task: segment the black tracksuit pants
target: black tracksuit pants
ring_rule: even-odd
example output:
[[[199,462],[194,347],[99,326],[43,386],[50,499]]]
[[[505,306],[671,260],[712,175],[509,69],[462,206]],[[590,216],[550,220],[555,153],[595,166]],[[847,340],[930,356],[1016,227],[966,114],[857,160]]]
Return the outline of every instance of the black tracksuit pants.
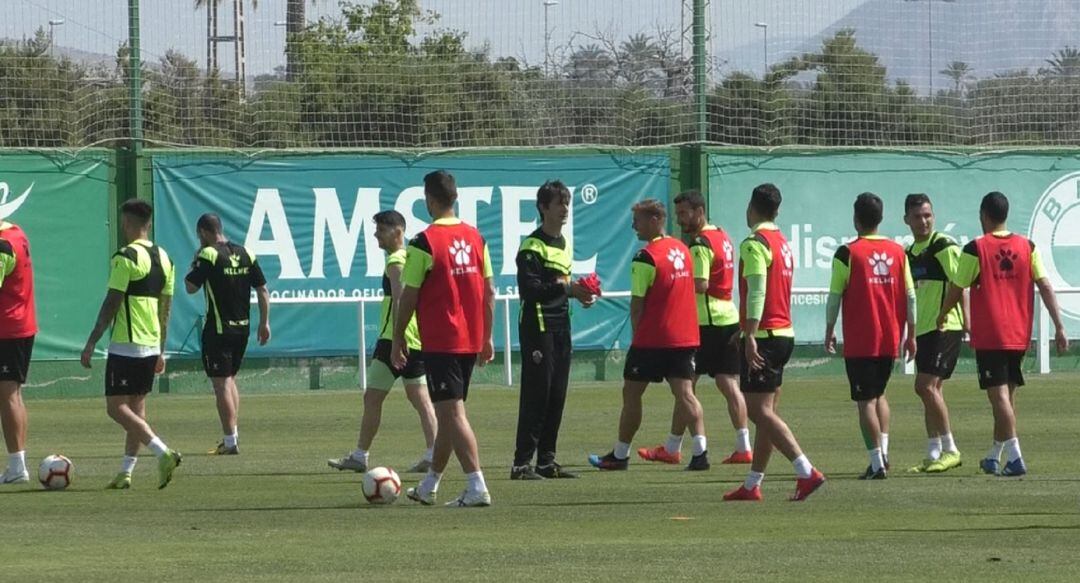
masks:
[[[519,337],[521,348],[521,386],[514,466],[529,465],[535,452],[538,466],[549,465],[555,461],[557,439],[567,394],[572,350],[570,329],[540,332],[533,327],[519,326]]]

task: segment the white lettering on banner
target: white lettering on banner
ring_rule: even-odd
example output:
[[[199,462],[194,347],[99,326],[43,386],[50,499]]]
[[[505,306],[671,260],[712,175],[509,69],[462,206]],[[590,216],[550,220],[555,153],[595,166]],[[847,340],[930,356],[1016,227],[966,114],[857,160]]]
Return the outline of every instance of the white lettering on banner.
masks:
[[[349,227],[345,225],[343,211],[336,189],[332,188],[314,188],[315,200],[315,212],[313,230],[313,255],[309,278],[324,278],[324,259],[325,235],[329,232],[333,248],[342,277],[349,277],[354,256],[366,223],[379,211],[379,188],[358,188]],[[365,258],[378,257],[380,252],[377,240],[372,236],[363,237],[365,248]],[[383,264],[378,261],[367,261],[366,277],[380,277],[384,270]]]
[[[813,236],[813,224],[795,224],[790,226],[789,237],[792,258],[796,269],[831,269],[832,260],[836,250],[840,245],[847,244],[855,240],[856,235],[830,236]],[[894,237],[891,239],[905,247],[914,242],[913,236],[908,234]],[[969,236],[963,235],[958,237],[954,236],[962,247],[971,240]],[[955,223],[949,223],[940,231],[949,235],[956,227]]]
[[[308,275],[304,275],[279,190],[275,188],[261,188],[257,190],[244,245],[259,257],[276,256],[281,266],[280,279],[326,279],[325,263],[327,234],[341,277],[350,277],[356,251],[362,239],[366,261],[364,276],[377,277],[383,274],[384,262],[370,259],[381,257],[378,244],[367,227],[369,219],[380,210],[380,188],[357,188],[349,224],[345,222],[342,200],[335,188],[315,187],[313,191],[314,212],[311,266]],[[512,276],[517,274],[515,257],[522,240],[536,228],[537,219],[522,220],[522,202],[535,202],[537,186],[501,186],[503,256],[500,275]],[[495,187],[459,187],[458,212],[462,220],[473,225],[478,225],[481,204],[491,206]],[[423,186],[404,188],[393,205],[406,219],[406,237],[413,237],[430,224],[415,215],[416,204],[424,199]],[[587,273],[595,271],[598,253],[583,260],[573,259],[572,269],[573,273]],[[573,204],[564,231],[568,246],[573,247]],[[267,224],[270,230],[269,238],[263,240],[262,235]]]

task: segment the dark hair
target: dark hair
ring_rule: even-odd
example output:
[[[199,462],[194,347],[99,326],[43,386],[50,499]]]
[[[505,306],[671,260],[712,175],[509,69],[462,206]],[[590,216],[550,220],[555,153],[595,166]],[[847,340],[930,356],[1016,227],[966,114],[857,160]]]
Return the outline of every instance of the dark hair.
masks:
[[[431,197],[439,204],[444,207],[450,207],[456,202],[458,195],[455,181],[453,176],[444,170],[438,170],[430,173],[424,176],[424,189],[425,195]]]
[[[923,193],[913,193],[907,195],[904,203],[905,215],[914,209],[920,207],[925,204],[930,204],[932,207],[932,203],[929,196]]]
[[[565,202],[569,203],[571,196],[569,191],[565,184],[559,180],[548,180],[537,190],[537,209],[541,210],[545,207],[549,206],[556,201]]]
[[[632,208],[633,213],[642,213],[652,218],[656,218],[662,221],[666,221],[666,209],[662,203],[655,199],[645,199],[635,204]]]
[[[676,204],[687,203],[693,210],[704,209],[706,205],[705,199],[699,191],[695,190],[690,190],[678,194],[674,199],[674,203]]]
[[[981,203],[980,211],[985,214],[987,218],[995,223],[1003,223],[1007,220],[1009,212],[1009,202],[1006,196],[1002,193],[997,191],[993,191],[984,196]]]
[[[208,232],[212,234],[222,234],[222,225],[219,215],[212,213],[206,213],[201,215],[197,222],[197,229]]]
[[[860,226],[866,229],[874,229],[878,227],[882,221],[883,217],[883,203],[880,197],[873,193],[869,192],[864,192],[857,197],[854,203],[854,214],[856,219]]]
[[[148,225],[152,217],[153,211],[151,204],[142,199],[131,199],[124,202],[120,207],[121,213],[138,220],[141,225]]]
[[[399,228],[404,230],[406,225],[404,217],[400,212],[391,209],[379,212],[372,217],[376,225],[381,225]]]
[[[750,204],[752,208],[767,219],[774,219],[777,215],[782,201],[782,197],[779,189],[774,185],[770,183],[764,183],[754,188],[751,198]]]

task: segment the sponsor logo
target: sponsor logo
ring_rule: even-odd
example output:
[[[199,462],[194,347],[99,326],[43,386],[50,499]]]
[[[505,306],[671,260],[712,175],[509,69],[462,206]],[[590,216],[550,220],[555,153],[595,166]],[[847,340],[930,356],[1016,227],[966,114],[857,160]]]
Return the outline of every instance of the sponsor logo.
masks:
[[[18,196],[13,200],[9,202],[8,200],[11,190],[8,183],[4,182],[0,182],[0,220],[5,219],[15,213],[22,205],[31,193],[34,183],[30,184],[23,193]]]
[[[1080,287],[1080,173],[1074,173],[1063,177],[1048,187],[1035,206],[1029,229],[1029,237],[1035,244],[1040,253],[1047,276],[1054,288]],[[1080,318],[1080,294],[1058,294],[1058,301],[1062,311],[1074,318]]]
[[[449,249],[450,254],[455,264],[459,266],[468,266],[471,262],[472,247],[464,241],[455,239],[452,243]]]
[[[680,271],[685,270],[685,255],[680,249],[670,249],[667,258],[672,263],[675,270]]]
[[[894,264],[894,259],[890,257],[885,253],[874,252],[868,261],[871,266],[874,275],[882,277],[890,275],[890,267]]]

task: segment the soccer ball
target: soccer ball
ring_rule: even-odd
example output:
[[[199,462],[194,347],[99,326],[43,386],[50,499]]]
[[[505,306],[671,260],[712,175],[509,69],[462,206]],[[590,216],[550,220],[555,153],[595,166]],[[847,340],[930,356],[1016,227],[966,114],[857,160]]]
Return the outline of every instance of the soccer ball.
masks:
[[[69,486],[73,477],[73,463],[63,455],[55,454],[47,457],[42,461],[39,467],[39,481],[46,490],[62,490]]]
[[[401,484],[399,476],[393,469],[385,467],[376,467],[367,472],[363,477],[362,490],[365,499],[372,504],[390,504],[396,501],[401,492]]]

